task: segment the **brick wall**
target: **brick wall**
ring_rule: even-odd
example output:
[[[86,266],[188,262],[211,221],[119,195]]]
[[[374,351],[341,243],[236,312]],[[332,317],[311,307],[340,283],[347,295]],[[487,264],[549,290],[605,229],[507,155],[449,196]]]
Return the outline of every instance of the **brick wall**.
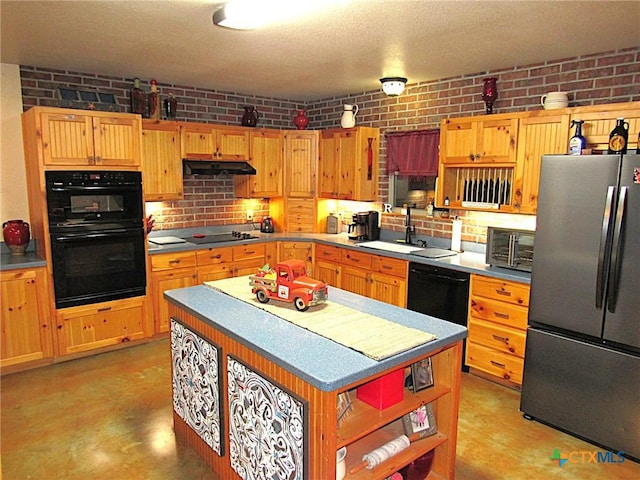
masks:
[[[162,98],[171,91],[178,98],[178,120],[239,125],[245,105],[254,105],[262,113],[258,125],[270,128],[293,128],[292,120],[297,109],[306,108],[310,119],[309,128],[319,129],[339,126],[343,103],[356,103],[359,107],[357,124],[376,127],[383,131],[437,128],[442,118],[484,114],[484,105],[481,98],[483,78],[496,76],[499,95],[493,107],[496,113],[541,109],[540,96],[550,91],[568,91],[571,106],[634,101],[640,101],[640,47],[633,48],[492,71],[472,73],[456,77],[424,82],[411,81],[400,97],[387,97],[379,90],[320,100],[305,105],[294,100],[278,99],[159,83]],[[158,228],[171,228],[243,222],[247,201],[233,199],[233,183],[228,177],[186,177],[185,182],[185,200],[157,205]],[[129,111],[129,93],[133,78],[114,77],[21,66],[24,109],[34,105],[59,105],[56,89],[61,86],[114,93],[121,111]],[[452,210],[452,215],[460,215],[464,220],[463,240],[484,242],[484,225],[502,223],[506,217],[502,214],[472,214]],[[420,219],[416,216],[418,233],[423,235],[448,236],[450,219]],[[402,230],[402,222],[398,215],[384,215],[383,228]],[[388,199],[388,183],[383,173],[380,179],[380,201]],[[384,172],[386,145],[382,134],[380,162],[380,171]],[[254,209],[260,217],[267,207],[261,200]],[[149,91],[149,79],[142,79],[142,89]],[[521,216],[507,216],[518,222]]]

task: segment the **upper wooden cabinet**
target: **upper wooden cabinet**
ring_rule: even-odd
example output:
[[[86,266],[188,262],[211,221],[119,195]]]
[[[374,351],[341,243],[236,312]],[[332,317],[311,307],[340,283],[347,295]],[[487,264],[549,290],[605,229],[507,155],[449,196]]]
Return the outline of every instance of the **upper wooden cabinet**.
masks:
[[[283,136],[280,130],[259,129],[250,132],[250,158],[249,162],[256,170],[256,175],[236,175],[234,179],[235,185],[235,193],[237,197],[260,198],[268,198],[281,196],[283,192]]]
[[[178,200],[183,198],[183,188],[182,161],[180,149],[180,125],[176,122],[168,122],[153,120],[143,120],[142,129],[142,162],[144,197],[146,201],[155,201]]]
[[[518,133],[518,119],[505,114],[499,115],[446,119],[441,122],[440,153],[442,163],[462,164],[469,163],[475,164],[516,163],[516,141]]]
[[[308,198],[314,198],[316,190],[316,176],[318,160],[318,151],[319,135],[317,131],[295,131],[284,131],[284,170],[285,180],[284,184],[285,196],[289,197]]]
[[[250,161],[250,133],[252,129],[245,127],[238,127],[196,123],[181,122],[181,151],[182,157],[194,160],[217,160],[240,161]]]
[[[587,149],[592,149],[593,151],[606,152],[608,148],[609,135],[615,126],[617,118],[622,118],[629,123],[628,150],[631,153],[637,146],[638,133],[640,132],[640,102],[631,102],[622,104],[604,105],[585,107],[579,107],[571,109],[571,113],[570,120],[584,120],[582,132],[587,142]],[[569,139],[573,134],[573,129],[567,136]]]
[[[106,112],[98,112],[48,107],[33,107],[23,114],[23,129],[27,154],[33,152],[26,143],[36,139],[35,153],[45,167],[68,166],[127,167],[140,167],[140,159],[141,117],[137,115]]]
[[[367,127],[358,127],[349,129],[333,129],[322,131],[321,136],[318,180],[319,186],[318,197],[363,201],[377,201],[377,191],[379,164],[379,129]]]

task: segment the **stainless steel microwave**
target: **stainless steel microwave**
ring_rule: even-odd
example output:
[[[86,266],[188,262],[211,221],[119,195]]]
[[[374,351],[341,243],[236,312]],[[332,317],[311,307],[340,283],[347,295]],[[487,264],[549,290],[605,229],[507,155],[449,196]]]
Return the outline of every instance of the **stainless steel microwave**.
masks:
[[[486,263],[492,266],[504,267],[522,271],[531,272],[534,252],[534,247],[535,231],[492,227],[488,227],[487,234]]]

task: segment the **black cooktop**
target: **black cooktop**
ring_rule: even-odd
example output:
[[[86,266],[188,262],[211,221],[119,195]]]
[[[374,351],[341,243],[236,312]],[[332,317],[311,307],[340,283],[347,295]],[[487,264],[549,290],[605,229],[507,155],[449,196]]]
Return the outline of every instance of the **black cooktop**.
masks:
[[[183,237],[184,240],[190,243],[197,244],[205,244],[238,241],[260,238],[248,232],[241,232],[233,231],[231,232],[202,235],[196,234],[189,237]]]

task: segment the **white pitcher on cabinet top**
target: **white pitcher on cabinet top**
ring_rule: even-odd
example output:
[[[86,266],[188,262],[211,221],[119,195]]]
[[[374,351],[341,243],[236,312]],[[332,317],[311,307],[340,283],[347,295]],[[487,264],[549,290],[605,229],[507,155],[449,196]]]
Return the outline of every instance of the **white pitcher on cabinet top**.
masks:
[[[355,117],[358,111],[358,107],[356,104],[350,105],[352,104],[344,104],[344,110],[341,119],[341,128],[351,128],[355,126]]]

